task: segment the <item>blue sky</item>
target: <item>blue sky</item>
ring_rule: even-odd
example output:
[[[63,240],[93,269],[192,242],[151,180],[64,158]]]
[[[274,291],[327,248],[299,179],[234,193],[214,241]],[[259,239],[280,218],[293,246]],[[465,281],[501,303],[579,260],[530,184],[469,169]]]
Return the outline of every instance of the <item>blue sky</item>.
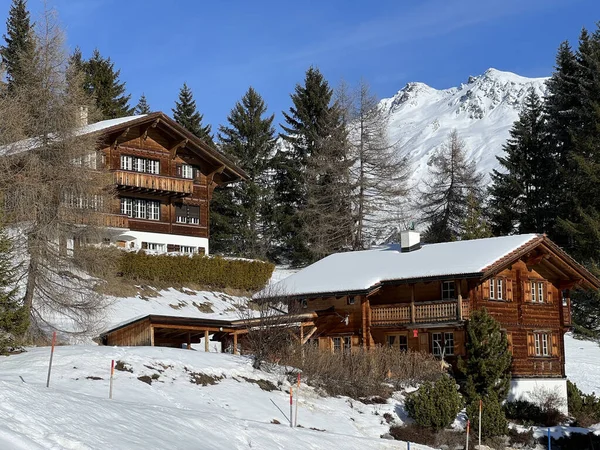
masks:
[[[331,0],[292,2],[281,0],[81,0],[47,0],[57,10],[71,49],[79,45],[87,58],[96,46],[103,55],[112,57],[135,104],[141,93],[145,93],[153,110],[162,110],[170,114],[180,87],[185,80],[193,90],[199,109],[213,128],[224,122],[229,111],[251,84],[261,93],[279,122],[282,110],[290,107],[290,94],[311,64],[319,67],[333,86],[343,78],[352,83],[364,76],[379,97],[390,97],[410,81],[421,81],[437,88],[455,86],[491,67],[528,76],[548,76],[552,70],[556,48],[565,38],[575,43],[582,25],[592,30],[600,16],[599,0]],[[34,19],[41,9],[41,0],[28,0]],[[4,24],[10,1],[1,0],[0,18]]]

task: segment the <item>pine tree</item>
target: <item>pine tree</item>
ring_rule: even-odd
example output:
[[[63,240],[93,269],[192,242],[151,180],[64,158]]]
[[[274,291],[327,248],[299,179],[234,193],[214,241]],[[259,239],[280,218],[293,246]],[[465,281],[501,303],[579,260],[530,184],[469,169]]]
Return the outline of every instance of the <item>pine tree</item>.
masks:
[[[203,115],[197,111],[196,102],[193,97],[193,93],[186,83],[184,83],[179,93],[178,101],[175,102],[176,107],[172,109],[174,120],[190,132],[208,144],[214,147],[214,142],[211,135],[211,124],[203,125]]]
[[[213,251],[253,258],[265,258],[269,250],[270,235],[269,210],[271,203],[271,192],[269,188],[269,164],[275,148],[275,132],[273,125],[274,115],[264,117],[267,112],[267,107],[263,99],[251,86],[241,100],[237,102],[227,118],[228,125],[219,127],[219,139],[223,153],[232,159],[247,173],[248,177],[246,181],[215,190],[211,203],[211,234]]]
[[[15,265],[16,256],[14,252],[12,239],[8,235],[3,225],[0,223],[0,339],[0,354],[4,354],[9,350],[17,346],[21,338],[27,330],[29,323],[28,312],[19,297],[18,292],[17,279],[19,267]]]
[[[510,131],[510,137],[504,148],[504,155],[497,158],[502,169],[498,170],[494,169],[491,175],[490,200],[491,214],[495,232],[500,235],[516,233],[547,233],[552,234],[555,228],[556,211],[553,200],[550,196],[554,189],[558,169],[555,163],[554,155],[549,152],[545,135],[546,131],[541,100],[532,87],[525,100],[522,112]]]
[[[479,198],[482,196],[481,187],[482,175],[477,172],[475,163],[466,161],[464,143],[459,137],[455,130],[450,135],[446,144],[429,159],[429,178],[425,182],[425,190],[421,191],[420,206],[423,212],[423,221],[428,224],[424,238],[428,242],[445,242],[459,239],[461,232],[462,222],[465,215],[469,195],[473,195]]]
[[[500,325],[485,309],[472,312],[466,327],[467,337],[466,351],[467,350],[466,360],[459,359],[458,369],[466,376],[465,395],[468,404],[480,398],[493,398],[500,402],[505,399],[509,391],[511,372],[512,356],[509,351],[506,335],[501,332]]]
[[[0,48],[0,52],[7,76],[8,89],[11,91],[17,86],[23,85],[28,82],[25,78],[27,75],[26,67],[31,65],[31,61],[33,61],[35,45],[34,38],[33,25],[30,20],[30,14],[27,8],[27,0],[12,0],[6,24],[7,26],[7,33],[3,36],[6,44]]]
[[[137,115],[150,114],[151,110],[144,93],[142,93],[138,102],[138,103],[134,109],[134,114]]]
[[[463,220],[461,228],[460,239],[463,240],[467,240],[487,238],[493,236],[491,229],[483,212],[481,203],[477,196],[470,193],[467,198],[467,206],[465,218]]]
[[[90,59],[83,62],[83,69],[85,73],[84,88],[90,95],[94,97],[98,109],[101,113],[103,119],[110,119],[128,116],[132,115],[133,111],[129,106],[131,95],[126,93],[125,82],[120,82],[119,78],[120,74],[120,70],[114,70],[114,64],[110,58],[104,58],[100,53],[98,49],[95,49]]]
[[[296,265],[303,264],[350,245],[351,239],[351,214],[349,202],[349,167],[347,135],[343,120],[343,114],[338,105],[332,103],[333,91],[318,69],[311,67],[306,72],[304,85],[297,85],[291,97],[293,104],[288,113],[283,113],[286,125],[282,125],[284,142],[273,160],[275,171],[274,179],[275,205],[274,217],[278,234],[280,251],[287,260]]]

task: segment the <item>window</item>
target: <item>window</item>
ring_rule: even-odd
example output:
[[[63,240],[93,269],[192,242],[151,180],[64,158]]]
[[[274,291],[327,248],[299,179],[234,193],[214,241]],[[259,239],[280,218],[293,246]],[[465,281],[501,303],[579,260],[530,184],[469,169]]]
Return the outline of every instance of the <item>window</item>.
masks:
[[[180,248],[180,252],[184,254],[193,254],[197,253],[197,247],[189,246],[181,246]]]
[[[153,174],[159,174],[160,172],[160,162],[156,160],[148,160],[147,165],[147,172]]]
[[[387,338],[387,343],[389,347],[393,347],[398,348],[402,351],[407,351],[408,349],[407,335],[388,335]]]
[[[566,307],[567,305],[568,307],[569,291],[567,290],[563,290],[561,291],[562,301],[562,305]]]
[[[398,336],[392,335],[388,335],[387,338],[388,347],[393,347],[395,346],[396,338]]]
[[[492,277],[489,281],[489,298],[493,300],[494,298],[495,300],[495,279],[493,278]]]
[[[125,198],[121,198],[121,214],[125,215],[131,218],[158,220],[160,219],[160,202],[153,200]]]
[[[407,335],[401,335],[399,337],[398,335],[399,341],[399,349],[405,351],[409,350],[408,349]]]
[[[155,243],[146,242],[142,242],[142,248],[153,251],[160,252],[164,252],[165,250],[165,244]]]
[[[133,170],[139,172],[146,172],[146,159],[140,158],[133,158]]]
[[[121,167],[119,167],[123,170],[133,170],[133,156],[121,155]]]
[[[503,280],[501,279],[497,279],[496,282],[497,288],[497,292],[496,299],[501,300],[503,299]]]
[[[505,278],[495,277],[497,278],[490,278],[488,281],[489,288],[488,297],[489,300],[497,300],[501,301],[510,300],[510,289],[512,281]]]
[[[194,177],[194,171],[193,166],[186,164],[182,164],[181,169],[181,176],[184,178],[193,179]]]
[[[342,338],[340,337],[335,337],[331,340],[333,340],[333,351],[336,352],[340,352],[342,349]]]
[[[445,355],[454,355],[454,336],[453,332],[445,332],[444,335],[444,343]]]
[[[352,338],[351,336],[347,336],[343,338],[344,340],[344,353],[347,354],[351,353],[352,342]]]
[[[355,296],[348,296],[347,299],[347,305],[354,305],[355,303]]]
[[[180,223],[198,225],[200,217],[200,210],[199,206],[188,205],[180,204],[175,206],[176,223]]]
[[[548,344],[549,340],[548,337],[548,333],[534,333],[535,353],[536,356],[549,356],[549,349]]]
[[[454,355],[454,332],[446,332],[444,333],[432,333],[432,353],[436,356],[442,356],[442,351],[444,356],[450,356]]]
[[[310,347],[317,348],[319,347],[319,342],[318,338],[312,338],[308,339],[307,343]]]
[[[532,281],[530,283],[530,289],[531,301],[535,303],[543,303],[544,301],[544,282],[540,282]]]
[[[455,297],[455,285],[454,281],[443,281],[442,284],[442,299],[454,299]]]
[[[307,307],[307,301],[308,300],[304,299],[299,303],[301,303],[301,307],[304,309],[308,308]]]

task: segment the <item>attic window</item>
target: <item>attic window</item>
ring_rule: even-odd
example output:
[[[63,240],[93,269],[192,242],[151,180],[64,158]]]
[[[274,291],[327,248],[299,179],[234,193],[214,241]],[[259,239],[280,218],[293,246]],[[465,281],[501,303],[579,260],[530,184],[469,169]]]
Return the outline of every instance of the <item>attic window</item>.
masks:
[[[304,309],[306,309],[308,305],[307,303],[307,299],[304,299],[300,301],[301,307]]]
[[[442,284],[442,299],[444,300],[455,299],[455,282],[453,281],[443,281]]]
[[[347,299],[347,305],[354,305],[355,303],[355,296],[348,296]]]

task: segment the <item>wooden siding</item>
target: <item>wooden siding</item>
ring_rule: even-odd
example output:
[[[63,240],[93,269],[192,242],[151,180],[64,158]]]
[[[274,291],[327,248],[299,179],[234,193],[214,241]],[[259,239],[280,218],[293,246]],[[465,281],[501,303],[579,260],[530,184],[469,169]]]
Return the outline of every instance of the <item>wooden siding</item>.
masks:
[[[134,188],[141,192],[156,193],[160,195],[160,193],[167,193],[191,195],[194,189],[193,184],[193,180],[167,176],[132,171],[116,170],[113,173],[115,183],[119,188],[123,187],[128,188]]]
[[[145,320],[120,329],[106,335],[106,345],[113,346],[111,345],[122,346],[149,346],[153,344],[152,339],[152,328],[149,320]]]

